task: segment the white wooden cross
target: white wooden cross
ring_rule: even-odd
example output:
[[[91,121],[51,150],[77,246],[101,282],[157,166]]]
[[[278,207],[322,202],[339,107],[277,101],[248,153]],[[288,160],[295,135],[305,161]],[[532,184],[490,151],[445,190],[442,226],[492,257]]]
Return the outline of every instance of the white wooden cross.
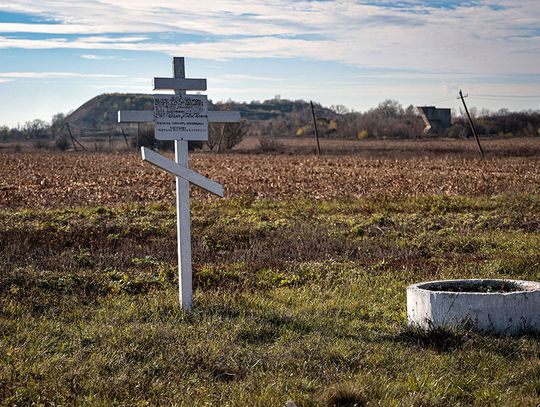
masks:
[[[206,140],[208,136],[208,122],[238,122],[240,118],[240,112],[222,111],[207,111],[207,103],[206,96],[200,95],[186,95],[187,90],[206,90],[206,79],[185,79],[184,57],[173,57],[173,78],[154,78],[154,90],[174,90],[175,95],[155,95],[154,104],[154,111],[118,111],[118,122],[128,123],[155,122],[155,137],[159,140],[175,140],[175,161],[170,160],[163,156],[145,147],[141,147],[142,159],[167,171],[176,175],[177,227],[178,243],[179,283],[179,296],[181,307],[185,310],[191,310],[193,305],[192,296],[192,268],[190,222],[189,186],[190,182],[219,196],[223,197],[223,189],[221,185],[189,169],[188,164],[188,140]]]

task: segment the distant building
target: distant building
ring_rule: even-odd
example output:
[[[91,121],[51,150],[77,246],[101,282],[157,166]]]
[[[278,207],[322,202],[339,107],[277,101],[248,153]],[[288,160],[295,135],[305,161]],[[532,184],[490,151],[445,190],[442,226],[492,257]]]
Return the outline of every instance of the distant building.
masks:
[[[424,134],[430,133],[434,133],[436,134],[447,128],[451,127],[451,108],[437,108],[434,106],[418,106],[417,108],[420,114],[426,125],[424,130]]]

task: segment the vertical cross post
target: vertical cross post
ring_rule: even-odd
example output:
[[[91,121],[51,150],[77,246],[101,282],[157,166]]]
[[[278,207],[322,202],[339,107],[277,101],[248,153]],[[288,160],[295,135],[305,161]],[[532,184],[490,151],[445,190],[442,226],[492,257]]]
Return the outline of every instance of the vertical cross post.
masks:
[[[177,225],[177,235],[179,274],[179,298],[182,309],[190,311],[193,305],[192,294],[192,275],[191,252],[190,213],[189,194],[189,181],[176,175]],[[176,163],[184,167],[188,168],[188,141],[184,140],[175,140],[175,159]],[[185,78],[185,66],[183,57],[173,57],[173,78]],[[186,93],[185,90],[175,89],[175,94],[182,95]]]

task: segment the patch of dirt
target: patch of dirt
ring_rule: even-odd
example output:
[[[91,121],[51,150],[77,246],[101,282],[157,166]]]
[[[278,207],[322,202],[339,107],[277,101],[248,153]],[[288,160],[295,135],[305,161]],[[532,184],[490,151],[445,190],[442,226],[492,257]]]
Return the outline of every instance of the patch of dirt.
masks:
[[[500,281],[501,282],[493,281],[488,282],[468,283],[458,284],[454,283],[444,284],[445,283],[431,285],[425,289],[432,291],[454,292],[465,293],[505,293],[521,291],[522,289],[512,282]]]

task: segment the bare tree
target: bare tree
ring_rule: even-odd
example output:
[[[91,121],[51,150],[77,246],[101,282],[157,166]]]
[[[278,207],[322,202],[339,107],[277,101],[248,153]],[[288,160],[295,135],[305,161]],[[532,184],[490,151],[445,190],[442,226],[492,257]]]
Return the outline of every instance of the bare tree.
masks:
[[[55,136],[61,131],[65,123],[66,117],[67,116],[63,113],[57,113],[52,116],[51,121],[51,125],[50,127],[52,135]]]
[[[237,123],[214,124],[209,127],[209,136],[207,142],[209,149],[213,151],[216,147],[218,152],[231,150],[235,146],[242,141],[247,132],[247,130],[244,119],[239,122]]]
[[[36,119],[32,121],[27,121],[24,125],[22,131],[26,139],[44,138],[48,136],[48,132],[49,128],[46,122],[40,119]]]

